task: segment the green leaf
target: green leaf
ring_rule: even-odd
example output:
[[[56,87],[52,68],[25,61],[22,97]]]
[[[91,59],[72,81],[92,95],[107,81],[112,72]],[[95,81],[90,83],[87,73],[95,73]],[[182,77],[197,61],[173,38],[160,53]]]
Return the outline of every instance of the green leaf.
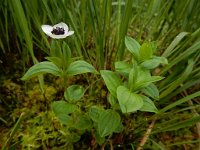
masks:
[[[60,69],[62,69],[62,59],[59,57],[45,57],[47,60],[53,63]]]
[[[125,76],[129,76],[128,75],[132,67],[132,65],[127,63],[128,62],[121,61],[117,61],[119,62],[115,62],[115,69],[116,71],[121,73],[125,75]]]
[[[152,83],[150,84],[148,85],[150,86],[148,86],[143,89],[142,88],[142,92],[154,99],[159,100],[159,92],[156,86]]]
[[[100,107],[96,106],[93,106],[89,108],[89,115],[91,119],[95,122],[98,122],[100,115],[102,112],[103,110],[104,112],[104,109]]]
[[[94,131],[95,143],[102,145],[105,141],[105,137],[101,137],[98,131],[94,130],[96,131]]]
[[[158,111],[154,104],[152,100],[151,100],[147,97],[146,96],[142,96],[143,101],[143,105],[140,109],[140,111],[150,112],[154,112],[157,113]]]
[[[48,61],[43,61],[45,62],[41,62],[37,64],[36,64],[29,69],[21,79],[23,80],[27,80],[35,76],[36,76],[46,73],[50,73],[56,76],[61,76],[61,72],[57,66],[53,63]]]
[[[64,68],[68,68],[69,64],[71,64],[71,51],[68,45],[64,42],[62,46],[63,54],[62,58],[63,56],[63,65],[66,67]]]
[[[79,115],[74,125],[75,128],[80,130],[91,129],[92,127],[92,120],[88,117],[90,116],[84,115]]]
[[[80,74],[91,72],[92,73],[98,73],[92,65],[82,60],[77,60],[79,61],[72,62],[69,66],[66,72],[66,74],[70,76]]]
[[[141,88],[149,86],[151,83],[159,81],[163,79],[164,79],[164,77],[158,76],[150,76],[152,77],[148,78],[145,80],[138,82],[136,88],[137,90]]]
[[[152,76],[150,82],[156,82],[161,80],[165,78],[164,77],[158,76]]]
[[[111,134],[119,127],[121,118],[120,119],[120,115],[116,112],[112,110],[105,110],[101,112],[98,122],[98,130],[101,137],[104,137]]]
[[[147,69],[153,69],[160,65],[161,64],[168,64],[168,62],[166,58],[164,57],[158,57],[154,56],[150,59],[146,60],[145,61],[141,63],[141,66]]]
[[[137,67],[137,77],[136,82],[134,86],[134,90],[137,90],[144,87],[148,86],[151,82],[150,83],[151,76],[150,71],[146,69],[139,67]]]
[[[76,105],[67,103],[68,102],[62,101],[56,101],[52,103],[51,106],[52,110],[54,113],[58,118],[62,124],[67,124],[72,121],[72,118],[67,114],[70,114],[74,112],[74,111],[78,109]]]
[[[133,65],[133,68],[131,69],[129,73],[128,84],[130,91],[132,91],[134,89],[135,85],[136,82],[138,77],[138,72],[137,67],[134,63]]]
[[[125,44],[127,48],[134,56],[138,61],[139,55],[139,51],[141,46],[140,45],[136,40],[130,37],[126,36],[125,39]]]
[[[113,96],[109,93],[108,96],[108,98],[107,98],[113,110],[114,109],[119,109],[119,107],[118,100]]]
[[[58,41],[54,40],[52,40],[50,52],[50,56],[53,57],[57,57],[61,58],[62,56],[62,52],[59,44]]]
[[[69,101],[70,102],[75,102],[79,100],[83,97],[84,93],[84,90],[82,86],[78,85],[72,85],[70,86],[65,90],[64,95],[65,99]]]
[[[66,43],[67,42],[63,42],[62,48],[63,50],[63,55],[64,59],[68,60],[71,59],[71,51],[69,47]]]
[[[157,81],[161,80],[165,77],[157,76],[151,76],[150,72],[149,71],[149,70],[139,67],[138,68],[138,77],[135,85],[134,90],[138,90],[138,89],[146,87],[150,84]]]
[[[152,47],[150,43],[143,43],[141,47],[140,48],[139,55],[140,53],[140,61],[144,61],[149,59],[153,56],[153,52]]]
[[[124,127],[122,123],[122,120],[119,125],[114,131],[115,133],[119,133],[123,131]]]
[[[123,113],[127,113],[136,111],[140,109],[143,105],[143,100],[141,96],[137,94],[130,92],[127,88],[123,86],[119,86],[117,89],[117,96],[119,103],[121,109]]]
[[[116,90],[117,92],[117,87],[120,85],[122,85],[122,81],[121,80],[117,75],[117,74],[111,71],[105,70],[101,70],[100,72],[102,77],[103,77],[105,83],[108,89],[112,95],[116,98],[117,97]]]
[[[139,67],[137,67],[137,79],[136,84],[138,84],[138,85],[143,82],[145,82],[151,78],[151,75],[149,70]]]

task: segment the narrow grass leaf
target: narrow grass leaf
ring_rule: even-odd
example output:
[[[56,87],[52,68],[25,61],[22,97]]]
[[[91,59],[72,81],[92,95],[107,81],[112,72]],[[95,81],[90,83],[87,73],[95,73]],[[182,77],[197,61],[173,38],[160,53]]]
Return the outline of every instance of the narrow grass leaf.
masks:
[[[170,84],[170,86],[165,90],[161,92],[160,97],[161,98],[162,98],[169,95],[174,90],[179,86],[180,86],[180,84],[184,82],[189,76],[193,69],[194,63],[194,61],[190,60],[188,61],[188,65],[187,67],[181,76]]]
[[[163,57],[167,57],[171,55],[175,49],[174,49],[180,42],[185,36],[189,34],[188,32],[182,32],[178,34],[172,42],[167,48],[162,55]]]
[[[28,23],[26,18],[25,13],[20,0],[12,0],[10,1],[11,5],[10,6],[12,7],[13,11],[12,11],[16,26],[18,26],[18,32],[22,34],[24,36],[19,36],[21,39],[22,37],[21,41],[25,40],[27,48],[31,56],[34,63],[36,63],[35,60],[35,58],[33,50],[32,36],[30,30],[28,26]]]
[[[131,19],[132,13],[132,8],[134,1],[132,0],[127,0],[125,4],[125,10],[120,25],[119,40],[120,40],[117,47],[118,47],[118,51],[117,52],[119,60],[122,60],[123,56],[124,56],[125,44],[124,45],[125,36],[127,32],[129,23]]]
[[[195,116],[197,117],[193,117],[191,118],[177,123],[169,126],[167,127],[165,127],[161,130],[162,132],[167,131],[177,130],[183,128],[193,125],[198,122],[200,122],[200,116]]]
[[[21,114],[18,119],[11,131],[9,135],[9,136],[5,142],[2,146],[2,150],[7,150],[7,147],[9,147],[9,145],[12,140],[12,139],[17,132],[18,128],[19,129],[22,122],[24,118],[25,113],[24,112],[22,113]]]
[[[190,47],[181,53],[173,60],[166,66],[164,70],[162,70],[161,74],[166,72],[167,71],[171,68],[173,68],[171,67],[177,64],[188,57],[192,54],[196,52],[198,52],[198,51],[200,48],[200,41],[198,41],[196,42]]]
[[[173,103],[167,106],[160,110],[159,109],[159,114],[161,114],[177,106],[190,100],[196,97],[199,97],[200,95],[200,91],[199,91],[197,92],[196,92],[181,99],[176,101],[176,102]]]

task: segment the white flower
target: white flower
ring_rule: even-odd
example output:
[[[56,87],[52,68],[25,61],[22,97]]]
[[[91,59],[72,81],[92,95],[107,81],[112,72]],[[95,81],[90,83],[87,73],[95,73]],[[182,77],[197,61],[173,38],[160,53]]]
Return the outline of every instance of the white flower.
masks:
[[[62,22],[53,26],[47,25],[43,25],[41,26],[44,33],[46,34],[50,37],[56,39],[66,38],[66,37],[71,35],[74,34],[74,31],[70,31],[69,32],[68,27],[65,23]]]

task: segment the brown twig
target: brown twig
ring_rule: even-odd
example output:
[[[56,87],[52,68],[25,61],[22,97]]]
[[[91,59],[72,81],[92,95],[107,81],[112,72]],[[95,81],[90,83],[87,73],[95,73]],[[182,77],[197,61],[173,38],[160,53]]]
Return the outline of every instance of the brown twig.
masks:
[[[154,120],[153,118],[153,120],[147,129],[146,132],[140,142],[138,148],[137,146],[137,150],[142,150],[144,145],[145,145],[146,142],[148,138],[151,133],[152,129],[154,126],[157,119],[156,117]]]

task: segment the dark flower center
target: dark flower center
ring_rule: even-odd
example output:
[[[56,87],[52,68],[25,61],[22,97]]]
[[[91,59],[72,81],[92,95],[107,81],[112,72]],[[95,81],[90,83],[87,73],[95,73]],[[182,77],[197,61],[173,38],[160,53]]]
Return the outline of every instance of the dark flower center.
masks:
[[[65,31],[64,28],[60,27],[62,28],[59,27],[55,27],[57,28],[52,28],[54,29],[50,32],[53,34],[58,35],[64,35]]]

